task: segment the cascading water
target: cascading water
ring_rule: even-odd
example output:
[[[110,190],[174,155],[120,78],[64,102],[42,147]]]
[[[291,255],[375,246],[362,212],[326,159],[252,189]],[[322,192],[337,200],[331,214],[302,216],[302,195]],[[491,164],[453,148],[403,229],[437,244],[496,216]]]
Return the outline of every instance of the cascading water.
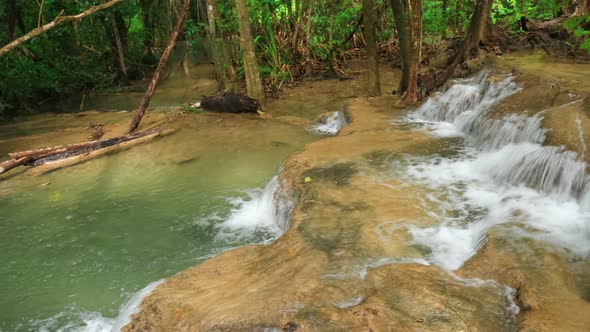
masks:
[[[428,258],[431,262],[450,270],[455,270],[474,254],[485,240],[486,234],[493,226],[510,223],[516,235],[544,240],[583,258],[590,256],[590,214],[583,208],[585,200],[590,199],[589,188],[589,177],[586,173],[586,163],[578,160],[576,153],[554,146],[543,146],[547,130],[541,127],[543,112],[531,117],[513,114],[500,119],[490,119],[487,114],[493,105],[520,90],[510,75],[499,79],[483,72],[472,78],[459,80],[445,92],[431,98],[406,118],[411,122],[425,124],[434,135],[442,137],[464,137],[466,144],[460,155],[450,158],[415,158],[408,161],[407,175],[433,189],[436,194],[428,199],[438,202],[441,210],[430,213],[440,220],[440,224],[430,228],[408,227],[414,242],[430,247],[433,251]]]

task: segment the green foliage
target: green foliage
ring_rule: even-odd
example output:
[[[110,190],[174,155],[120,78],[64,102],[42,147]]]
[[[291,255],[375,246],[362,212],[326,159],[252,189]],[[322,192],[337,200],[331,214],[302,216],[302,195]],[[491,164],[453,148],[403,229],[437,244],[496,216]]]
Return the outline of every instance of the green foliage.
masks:
[[[131,80],[140,78],[152,68],[167,41],[182,0],[127,0],[107,10],[96,13],[74,25],[66,24],[28,42],[0,59],[0,119],[32,109],[41,101],[66,95],[82,90],[117,86],[126,82],[121,72],[114,36],[112,21],[114,14],[118,17],[116,21],[126,45],[125,58]],[[267,83],[279,85],[306,71],[310,59],[313,65],[334,70],[334,64],[343,63],[354,53],[349,50],[363,49],[363,39],[359,25],[362,9],[362,0],[247,0],[250,21],[255,39],[255,49],[261,73]],[[456,0],[424,0],[423,5],[423,36],[426,43],[433,43],[444,37],[462,37],[469,25],[476,1]],[[44,8],[39,22],[39,1],[16,0],[19,14],[24,27],[14,26],[14,35],[10,37],[7,29],[0,29],[0,42],[4,44],[34,28],[50,21],[61,13],[66,15],[79,13],[102,0],[44,0]],[[511,29],[513,33],[520,33],[518,23],[522,14],[530,19],[544,20],[556,17],[568,0],[494,0],[492,10],[492,23]],[[239,33],[234,0],[217,0],[220,18],[216,26],[218,33],[224,37],[223,42],[229,44],[238,75],[243,75],[238,39]],[[203,54],[208,25],[204,0],[193,1],[183,32],[191,52]],[[375,0],[377,15],[376,29],[378,42],[393,41],[396,35],[389,0]],[[580,40],[581,47],[590,51],[589,16],[574,16],[564,23]],[[0,20],[8,23],[13,16],[6,0],[0,2]],[[309,41],[306,30],[308,21],[310,29]],[[311,3],[312,9],[310,18],[307,11]],[[342,65],[341,72],[346,74],[346,68]]]
[[[0,119],[11,117],[18,114],[36,110],[39,102],[58,98],[84,89],[103,88],[119,84],[122,78],[118,65],[112,23],[112,13],[116,13],[122,17],[126,32],[124,37],[128,45],[127,68],[132,77],[138,77],[145,68],[140,62],[143,54],[143,46],[144,30],[137,1],[126,1],[109,9],[95,14],[75,24],[63,24],[31,40],[0,58]],[[96,3],[95,1],[75,1],[45,0],[40,22],[38,8],[26,0],[16,0],[25,31],[16,25],[14,38],[42,24],[48,23],[63,11],[63,15],[80,13]],[[0,18],[5,20],[9,14],[8,6],[1,4],[0,9]],[[6,30],[0,29],[0,39],[3,44],[10,40]]]
[[[574,32],[575,36],[581,39],[580,48],[585,50],[590,53],[590,29],[587,27],[590,26],[590,15],[585,15],[583,16],[573,16],[568,18],[564,23],[564,27]]]
[[[557,17],[561,9],[568,0],[495,0],[492,9],[492,23],[503,23],[517,30],[517,23],[521,16],[524,16],[529,19],[544,20],[548,20]]]

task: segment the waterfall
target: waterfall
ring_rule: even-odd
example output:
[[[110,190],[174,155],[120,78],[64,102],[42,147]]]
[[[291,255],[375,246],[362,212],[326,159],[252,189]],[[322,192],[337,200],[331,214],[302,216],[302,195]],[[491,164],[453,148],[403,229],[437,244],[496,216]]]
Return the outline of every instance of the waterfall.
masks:
[[[484,243],[487,232],[496,225],[509,224],[515,235],[546,241],[575,255],[586,257],[590,256],[590,215],[585,207],[590,205],[589,177],[586,171],[587,163],[579,160],[577,154],[562,147],[544,146],[547,130],[541,127],[544,111],[530,117],[520,114],[513,114],[498,118],[491,118],[488,114],[494,105],[509,96],[521,90],[510,75],[498,79],[487,72],[483,72],[474,77],[457,81],[444,92],[434,96],[406,117],[407,121],[423,124],[434,135],[442,137],[463,136],[466,145],[461,154],[450,158],[434,157],[408,157],[407,176],[431,188],[435,193],[426,199],[437,201],[440,210],[429,212],[441,222],[438,226],[425,228],[411,226],[407,227],[415,242],[432,248],[430,261],[450,270],[458,269]],[[439,203],[448,200],[448,205]]]

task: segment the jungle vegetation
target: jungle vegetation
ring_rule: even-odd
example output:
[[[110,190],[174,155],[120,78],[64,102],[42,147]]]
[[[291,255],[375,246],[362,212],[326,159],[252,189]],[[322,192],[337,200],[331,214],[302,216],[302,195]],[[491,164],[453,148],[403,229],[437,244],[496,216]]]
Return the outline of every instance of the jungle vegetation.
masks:
[[[431,89],[452,74],[449,69],[474,56],[482,49],[492,52],[507,45],[509,40],[525,40],[530,44],[551,37],[571,52],[590,49],[589,0],[257,0],[192,0],[178,40],[188,45],[183,64],[196,56],[214,63],[220,89],[241,89],[240,82],[246,81],[248,95],[264,103],[265,95],[272,94],[285,85],[309,77],[331,77],[346,78],[352,74],[346,62],[353,57],[366,57],[370,75],[367,91],[371,96],[392,91],[381,91],[378,62],[386,60],[402,69],[402,82],[396,92],[409,104],[422,97],[425,80],[432,81]],[[0,53],[0,118],[8,118],[36,110],[42,103],[85,90],[119,88],[133,81],[151,77],[181,14],[185,0],[123,0],[83,18],[61,24],[22,43],[5,53]],[[93,6],[104,4],[106,0],[4,0],[0,6],[0,45],[5,45],[54,20],[86,11]],[[447,75],[438,73],[436,77],[424,72],[433,53],[440,52],[441,42],[452,51],[447,64]]]

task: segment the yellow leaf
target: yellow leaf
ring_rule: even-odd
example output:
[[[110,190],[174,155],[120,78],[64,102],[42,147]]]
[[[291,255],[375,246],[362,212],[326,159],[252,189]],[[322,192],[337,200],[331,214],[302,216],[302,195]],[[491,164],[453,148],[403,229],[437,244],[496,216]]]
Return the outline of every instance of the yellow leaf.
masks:
[[[304,180],[304,183],[310,183],[312,181],[310,177],[306,177]]]
[[[58,192],[54,192],[49,195],[49,201],[53,202],[57,202],[57,201],[61,200],[62,197],[60,193]]]

